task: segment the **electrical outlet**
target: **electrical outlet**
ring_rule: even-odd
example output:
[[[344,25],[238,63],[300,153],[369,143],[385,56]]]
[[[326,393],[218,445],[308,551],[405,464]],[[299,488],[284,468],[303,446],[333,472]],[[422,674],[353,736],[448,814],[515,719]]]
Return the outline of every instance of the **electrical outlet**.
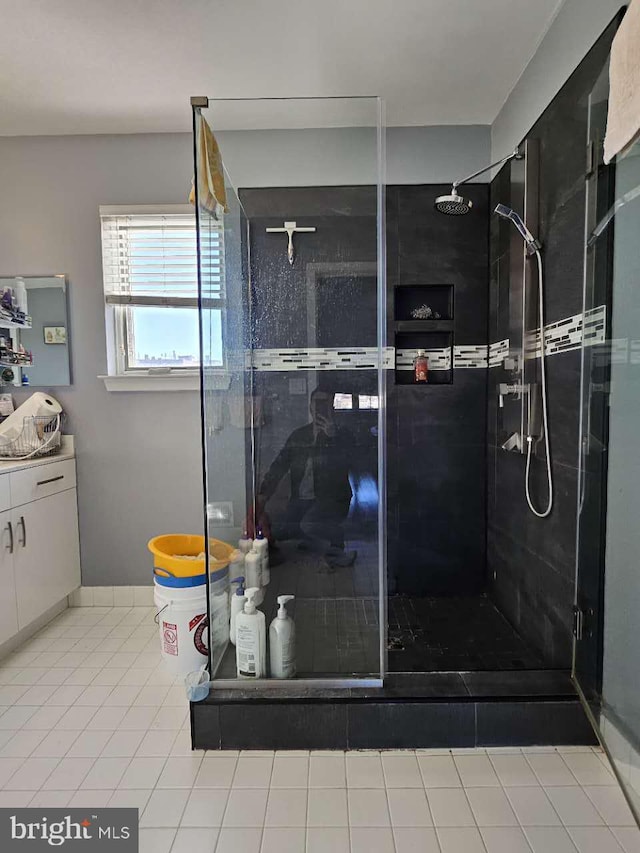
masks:
[[[227,526],[230,527],[234,526],[233,502],[229,501],[223,501],[209,503],[207,513],[209,522],[214,526],[223,527]]]

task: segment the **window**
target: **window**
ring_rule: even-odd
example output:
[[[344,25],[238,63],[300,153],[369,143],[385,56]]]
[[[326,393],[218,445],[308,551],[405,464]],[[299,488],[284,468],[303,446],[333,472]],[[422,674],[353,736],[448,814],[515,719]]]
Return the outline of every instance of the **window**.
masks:
[[[336,410],[351,410],[353,407],[353,399],[351,394],[341,393],[335,393],[334,396],[333,408]]]
[[[196,223],[193,207],[179,205],[164,207],[101,207],[103,273],[108,331],[112,349],[109,365],[109,375],[172,374],[182,375],[198,370],[200,363]],[[208,366],[223,366],[222,337],[224,298],[224,259],[222,223],[211,221],[202,226],[201,244],[203,279],[203,299],[210,317],[205,352]]]

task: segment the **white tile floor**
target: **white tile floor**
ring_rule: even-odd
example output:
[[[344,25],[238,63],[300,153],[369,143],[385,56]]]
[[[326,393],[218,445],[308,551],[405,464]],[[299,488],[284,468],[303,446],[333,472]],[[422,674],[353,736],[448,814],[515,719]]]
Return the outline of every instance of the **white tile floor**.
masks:
[[[640,853],[640,835],[602,752],[587,748],[538,748],[499,750],[418,750],[414,752],[191,752],[188,725],[188,708],[182,684],[166,674],[160,660],[152,607],[114,608],[87,607],[69,609],[0,665],[0,806],[130,806],[140,808],[140,853],[388,853]]]

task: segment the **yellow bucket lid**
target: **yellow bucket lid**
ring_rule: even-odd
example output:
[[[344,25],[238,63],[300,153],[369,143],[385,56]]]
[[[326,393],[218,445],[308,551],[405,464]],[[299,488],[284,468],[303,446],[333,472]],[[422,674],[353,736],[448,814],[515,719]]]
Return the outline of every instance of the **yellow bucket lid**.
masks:
[[[184,559],[180,557],[197,557],[205,551],[205,537],[201,535],[177,534],[165,534],[152,538],[148,543],[148,549],[154,556],[154,568],[162,569],[177,577],[189,577],[205,573],[205,559]],[[216,539],[209,539],[210,562],[210,572],[218,571],[228,566],[234,547]]]

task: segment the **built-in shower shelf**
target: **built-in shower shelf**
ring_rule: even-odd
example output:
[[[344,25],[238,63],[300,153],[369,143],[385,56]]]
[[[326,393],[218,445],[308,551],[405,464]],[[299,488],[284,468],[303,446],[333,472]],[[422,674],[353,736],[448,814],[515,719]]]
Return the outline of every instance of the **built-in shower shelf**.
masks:
[[[447,332],[453,331],[454,321],[450,319],[442,319],[438,320],[405,320],[395,321],[394,326],[395,330],[399,332],[436,332],[440,331]]]
[[[424,328],[417,327],[424,326],[424,320],[419,323],[413,322],[400,324],[396,324],[395,339],[395,381],[396,385],[410,385],[420,388],[425,388],[429,385],[451,384],[453,380],[454,352],[453,347],[453,328],[447,330],[437,329],[430,325]],[[424,383],[415,383],[413,363],[419,350],[423,350],[428,360],[428,381]]]
[[[454,292],[453,285],[445,284],[400,284],[394,288],[394,316],[396,321],[425,322],[453,321],[454,315]],[[420,312],[427,312],[426,316],[420,316]]]

